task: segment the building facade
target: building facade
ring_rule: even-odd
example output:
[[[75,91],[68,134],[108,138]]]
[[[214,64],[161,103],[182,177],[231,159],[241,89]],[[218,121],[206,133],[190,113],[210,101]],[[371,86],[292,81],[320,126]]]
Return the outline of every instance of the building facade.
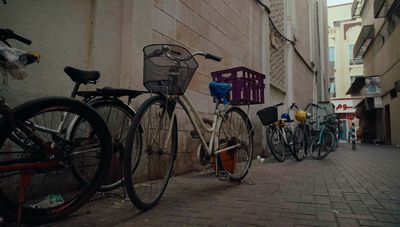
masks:
[[[400,48],[399,44],[400,36],[400,0],[371,0],[367,1],[361,0],[356,0],[353,2],[352,13],[353,17],[360,17],[362,20],[362,28],[354,48],[353,54],[355,58],[362,58],[364,62],[364,78],[354,82],[350,88],[352,93],[358,93],[364,95],[364,101],[358,106],[357,111],[361,117],[360,122],[363,122],[364,132],[362,133],[365,138],[370,141],[384,141],[387,143],[400,144],[400,98],[398,94],[400,91]]]
[[[347,4],[334,5],[328,7],[328,30],[329,35],[328,40],[328,54],[329,80],[330,84],[329,89],[331,102],[335,107],[335,112],[340,116],[340,127],[339,140],[348,140],[348,132],[352,129],[352,122],[358,131],[358,119],[355,119],[356,105],[363,99],[355,97],[346,94],[347,90],[355,79],[363,76],[363,64],[362,59],[353,59],[353,50],[361,29],[361,18],[352,18],[352,3]]]
[[[0,8],[0,18],[2,26],[10,28],[16,32],[33,40],[32,46],[28,47],[13,42],[17,48],[35,50],[41,53],[41,63],[27,68],[30,77],[23,81],[9,81],[8,86],[2,86],[0,93],[13,106],[32,98],[53,95],[69,96],[74,84],[63,72],[64,66],[69,65],[84,69],[99,70],[102,75],[97,87],[104,86],[137,89],[144,89],[142,84],[143,58],[142,50],[144,46],[154,43],[166,43],[182,45],[191,51],[201,50],[223,57],[221,64],[199,58],[199,67],[189,86],[186,94],[203,116],[209,116],[213,108],[213,103],[208,90],[208,84],[211,80],[210,72],[233,67],[244,66],[267,75],[265,93],[265,105],[251,106],[249,114],[255,129],[255,153],[260,154],[266,151],[264,130],[256,115],[257,109],[280,102],[290,103],[298,102],[302,105],[313,101],[324,100],[327,96],[326,29],[326,0],[307,0],[305,4],[297,0],[275,0],[267,1],[245,0],[241,1],[227,0],[112,0],[95,0],[91,1],[71,0],[39,0],[31,3],[21,0],[15,0]],[[179,153],[176,165],[178,172],[183,172],[198,169],[195,152],[199,142],[190,135],[192,128],[188,118],[179,111]],[[139,98],[131,105],[136,109],[144,98]],[[287,42],[283,37],[296,43]],[[93,89],[92,85],[86,89]]]

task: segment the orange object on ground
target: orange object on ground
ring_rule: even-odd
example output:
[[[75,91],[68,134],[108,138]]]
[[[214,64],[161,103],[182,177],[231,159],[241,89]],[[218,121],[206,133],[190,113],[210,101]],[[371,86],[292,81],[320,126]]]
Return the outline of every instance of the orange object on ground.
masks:
[[[223,163],[225,170],[231,173],[233,173],[235,169],[236,158],[236,154],[235,149],[231,149],[233,150],[226,151],[222,151],[220,154],[221,159]],[[216,167],[215,156],[212,156],[211,159],[210,164],[211,162],[211,167],[212,167],[214,171],[216,171]]]

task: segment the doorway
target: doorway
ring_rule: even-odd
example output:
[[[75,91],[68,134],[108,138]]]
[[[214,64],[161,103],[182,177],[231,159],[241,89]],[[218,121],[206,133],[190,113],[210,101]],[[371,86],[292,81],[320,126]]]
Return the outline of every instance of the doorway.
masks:
[[[391,129],[390,112],[390,105],[388,104],[389,105],[385,105],[384,122],[385,120],[385,141],[387,144],[391,144]]]
[[[340,130],[339,135],[339,140],[345,140],[346,142],[348,135],[347,124],[347,120],[345,119],[341,119],[340,122],[340,127],[339,125]]]

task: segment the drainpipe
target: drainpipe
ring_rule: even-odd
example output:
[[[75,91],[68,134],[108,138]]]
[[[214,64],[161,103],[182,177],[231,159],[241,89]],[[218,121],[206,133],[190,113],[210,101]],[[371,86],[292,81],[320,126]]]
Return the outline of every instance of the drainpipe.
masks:
[[[293,92],[293,55],[294,49],[293,51],[294,46],[289,43],[286,43],[286,75],[287,73],[286,80],[286,90],[287,92],[286,101],[289,106],[294,101]],[[293,35],[293,22],[294,13],[293,15],[294,4],[295,4],[293,0],[285,0],[284,3],[285,32],[285,36],[290,38],[288,39],[292,39]]]
[[[269,16],[269,12],[261,7],[262,12],[261,35],[261,61],[262,63],[261,68],[261,72],[265,75],[266,75],[264,95],[264,100],[266,100],[266,104],[263,104],[266,106],[270,104],[268,100],[269,100],[271,96],[270,93],[270,77],[271,73],[270,68],[270,37]],[[263,154],[265,154],[267,150],[266,131],[263,127],[262,132],[262,146]],[[260,0],[261,3],[269,7],[268,1],[266,0]]]

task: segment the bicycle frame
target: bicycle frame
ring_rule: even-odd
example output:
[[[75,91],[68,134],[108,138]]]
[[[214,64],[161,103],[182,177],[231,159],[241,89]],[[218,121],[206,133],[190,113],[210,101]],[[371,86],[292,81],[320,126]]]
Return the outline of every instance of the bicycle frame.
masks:
[[[185,95],[181,95],[176,97],[176,101],[180,104],[186,113],[190,120],[195,130],[198,134],[201,142],[204,147],[209,155],[211,155],[213,151],[213,148],[218,148],[219,142],[217,133],[221,126],[223,120],[225,119],[224,114],[229,108],[229,105],[224,105],[221,109],[218,101],[217,103],[214,112],[213,122],[211,127],[208,127],[200,116],[200,115],[194,107],[190,101]],[[176,113],[176,109],[175,107],[172,117],[173,120],[171,121],[167,138],[165,142],[164,147],[166,147],[168,142],[171,137],[172,130],[172,126],[175,120]],[[220,150],[216,150],[214,153],[216,154],[239,147],[241,143],[236,144]],[[202,133],[203,130],[207,132],[212,133],[209,141],[207,142]],[[234,129],[233,131],[239,139],[240,137]],[[232,130],[232,125],[228,124]],[[254,131],[252,129],[250,132]]]

